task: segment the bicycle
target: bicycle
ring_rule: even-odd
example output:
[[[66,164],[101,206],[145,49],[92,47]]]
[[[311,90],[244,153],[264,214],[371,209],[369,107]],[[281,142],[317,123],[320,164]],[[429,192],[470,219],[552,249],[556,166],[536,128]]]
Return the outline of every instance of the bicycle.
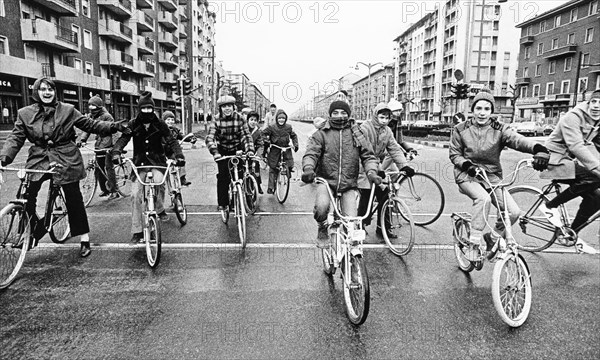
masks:
[[[508,325],[512,327],[519,327],[525,322],[531,309],[532,295],[531,275],[526,261],[518,251],[519,247],[513,235],[507,206],[498,213],[505,225],[505,236],[500,238],[494,245],[489,254],[490,262],[495,262],[492,277],[492,297],[495,308],[501,319]],[[470,247],[469,239],[471,226],[471,215],[464,212],[456,212],[451,215],[453,226],[454,251],[460,269],[467,273],[474,269],[481,270],[486,257],[483,253],[474,261],[469,260],[465,253]],[[500,188],[505,205],[507,188],[515,182],[518,172],[525,167],[531,166],[531,160],[523,159],[518,163],[510,181],[506,184],[500,183],[496,185],[492,185],[486,173],[483,169],[478,170],[478,174],[491,189],[491,196],[496,196],[495,190]]]
[[[345,216],[341,214],[340,207],[341,194],[334,195],[326,180],[320,177],[315,177],[315,183],[325,185],[328,191],[333,210],[334,221],[328,225],[328,232],[330,236],[329,248],[321,249],[323,269],[328,276],[332,276],[340,266],[346,314],[352,324],[357,325],[363,324],[368,315],[370,307],[370,290],[368,276],[363,257],[363,242],[366,236],[365,231],[362,227],[362,222],[367,216]],[[366,214],[370,213],[376,185],[372,185],[369,204]]]
[[[245,157],[242,180],[243,180],[244,203],[246,210],[247,214],[252,215],[255,213],[258,208],[258,184],[255,177],[252,165],[254,161],[260,161],[260,157],[256,156],[252,157],[247,157]]]
[[[543,204],[550,199],[551,194],[558,196],[562,190],[560,181],[554,180],[549,184],[545,185],[541,190],[532,186],[522,185],[515,186],[509,189],[509,192],[518,205],[520,209],[527,209],[526,211],[522,211],[518,221],[519,229],[526,240],[520,242],[520,246],[523,250],[531,252],[538,252],[546,249],[555,243],[568,247],[576,245],[578,238],[578,233],[584,228],[600,217],[600,210],[593,214],[587,221],[576,228],[571,228],[572,223],[567,210],[565,204],[561,204],[557,208],[560,215],[560,219],[563,226],[558,228],[550,222],[539,208]],[[580,252],[579,248],[575,246],[576,251]]]
[[[187,209],[184,204],[181,189],[181,178],[179,168],[178,166],[168,166],[169,170],[168,172],[167,185],[167,189],[170,196],[171,204],[173,208],[177,218],[181,225],[187,224]],[[189,133],[179,141],[180,146],[187,138],[194,137],[193,133]]]
[[[290,181],[290,170],[287,165],[284,159],[284,155],[286,151],[293,149],[290,146],[286,147],[281,147],[274,144],[269,145],[280,149],[280,155],[277,167],[277,179],[276,179],[274,192],[275,192],[278,202],[282,204],[286,201],[289,193]]]
[[[95,194],[98,187],[98,182],[95,175],[96,174],[95,170],[99,169],[106,179],[107,178],[105,169],[97,163],[95,156],[89,159],[85,170],[86,172],[86,178],[80,182],[80,186],[85,206],[89,206]],[[117,191],[121,196],[125,197],[131,194],[131,184],[130,179],[131,169],[124,160],[126,158],[124,154],[126,151],[124,150],[117,159],[113,159],[113,164],[115,172],[116,184]],[[106,156],[110,156],[110,148],[100,149],[94,149],[84,145],[83,148],[92,152],[100,154],[104,153]]]
[[[431,224],[437,220],[443,212],[445,205],[445,196],[442,188],[438,182],[431,176],[425,173],[416,172],[411,177],[402,172],[396,181],[396,197],[403,200],[411,210],[415,225],[423,226]],[[408,161],[412,161],[417,155],[412,152],[405,153]]]
[[[223,156],[216,161],[222,161],[229,160],[229,170],[232,175],[229,187],[229,207],[221,211],[221,219],[224,224],[228,224],[229,214],[232,207],[233,209],[238,229],[238,233],[241,246],[245,249],[247,240],[246,227],[246,217],[245,196],[243,183],[239,176],[239,168],[240,162],[243,162],[246,157],[239,151],[234,155]]]
[[[0,167],[1,171],[16,171],[20,182],[15,199],[10,201],[0,212],[0,289],[8,287],[15,279],[24,262],[27,251],[36,247],[40,239],[47,232],[54,243],[62,243],[67,240],[70,234],[70,228],[68,222],[66,203],[63,192],[59,185],[55,184],[51,175],[50,178],[49,191],[43,219],[34,219],[25,211],[29,198],[28,190],[31,183],[30,174],[36,173],[41,174],[54,174],[60,166],[51,162],[50,170],[21,169],[4,167]],[[41,224],[45,233],[30,230],[32,226],[37,229]],[[0,183],[4,182],[0,172]]]
[[[147,261],[151,268],[155,268],[159,263],[161,256],[162,241],[161,226],[155,206],[157,194],[156,187],[163,185],[168,177],[166,174],[170,174],[171,169],[174,167],[175,161],[171,159],[167,159],[167,166],[136,166],[130,158],[124,158],[131,166],[133,172],[138,181],[143,187],[143,197],[144,211],[142,212],[143,222],[143,237],[146,251]],[[139,173],[139,169],[146,169],[151,170],[153,169],[166,170],[161,182],[154,182],[154,176],[152,171],[147,171],[145,182],[141,177]]]

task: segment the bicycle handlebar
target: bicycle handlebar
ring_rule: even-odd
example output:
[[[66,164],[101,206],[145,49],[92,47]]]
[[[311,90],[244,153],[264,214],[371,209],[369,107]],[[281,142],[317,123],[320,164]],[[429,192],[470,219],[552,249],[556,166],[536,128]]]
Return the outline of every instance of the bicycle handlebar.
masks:
[[[171,168],[175,165],[176,161],[171,159],[167,159],[167,166],[156,166],[152,165],[146,166],[136,166],[130,158],[125,158],[125,161],[129,162],[135,175],[137,179],[142,185],[147,186],[159,186],[164,184],[167,178],[167,174]],[[147,183],[142,180],[139,174],[138,169],[162,169],[166,170],[161,182],[151,183]]]
[[[292,148],[291,146],[283,147],[279,146],[275,144],[271,144],[269,145],[277,148],[278,148],[282,150],[289,150],[287,149],[291,150]]]
[[[196,136],[192,133],[190,133],[186,135],[180,140],[179,141],[180,146],[181,144],[186,141],[185,140],[191,137],[193,138]]]
[[[486,171],[482,168],[478,166],[476,176],[479,176],[488,185],[493,189],[497,188],[508,187],[514,184],[516,180],[518,172],[526,167],[531,167],[533,160],[531,159],[523,159],[518,162],[516,167],[512,174],[508,183],[504,184],[503,182],[508,176],[502,179],[498,184],[494,185],[490,181]]]
[[[345,216],[341,214],[340,209],[338,209],[335,199],[329,185],[325,179],[321,177],[316,177],[314,180],[315,183],[322,184],[326,185],[326,186],[334,211],[338,217],[345,221],[361,221],[365,219],[370,214],[374,196],[375,190],[375,184],[372,184],[369,199],[368,207],[365,213],[365,215],[361,216]]]

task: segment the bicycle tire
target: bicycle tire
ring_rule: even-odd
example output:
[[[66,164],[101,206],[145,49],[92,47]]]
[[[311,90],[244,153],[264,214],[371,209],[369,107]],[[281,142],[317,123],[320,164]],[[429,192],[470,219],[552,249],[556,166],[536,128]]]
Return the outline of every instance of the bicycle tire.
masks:
[[[25,215],[24,207],[19,204],[7,204],[0,212],[0,289],[6,288],[12,284],[16,278],[25,260],[30,243],[30,224]]]
[[[466,220],[459,219],[454,222],[453,231],[453,235],[454,243],[453,245],[455,254],[459,268],[464,272],[468,273],[475,269],[475,264],[466,258],[465,252],[468,248],[467,244],[470,234],[470,225]]]
[[[68,215],[64,194],[62,188],[59,188],[51,192],[54,192],[51,199],[51,203],[48,208],[51,209],[49,221],[48,232],[52,241],[55,243],[63,243],[69,238],[70,230]]]
[[[235,198],[235,215],[238,229],[238,233],[240,242],[242,248],[245,248],[247,239],[246,234],[246,222],[244,201],[244,197],[243,190],[240,184],[236,184],[237,194]]]
[[[532,295],[532,291],[531,276],[527,265],[524,259],[519,255],[512,253],[497,261],[494,267],[492,278],[492,296],[495,309],[501,318],[503,322],[512,327],[520,327],[527,319],[531,309]]]
[[[518,220],[513,227],[516,241],[523,250],[530,252],[538,252],[548,248],[555,242],[560,233],[560,229],[551,224],[541,212],[538,207],[540,202],[538,201],[543,195],[542,191],[536,188],[528,186],[516,186],[507,190],[522,211]]]
[[[290,183],[288,174],[286,169],[280,169],[280,170],[277,176],[275,187],[275,191],[278,202],[282,204],[285,202],[288,196],[289,192]]]
[[[339,227],[335,232],[331,232],[329,238],[330,242],[330,246],[327,248],[321,249],[321,254],[323,269],[324,273],[331,276],[335,273],[334,258],[335,254],[335,249],[337,242],[337,236],[339,236],[338,231],[339,233]]]
[[[346,256],[350,256],[349,260],[350,266],[350,275],[351,283],[347,285],[345,277],[348,275],[347,269],[343,269],[343,288],[345,307],[347,316],[352,324],[356,325],[360,325],[364,323],[368,316],[370,305],[370,289],[367,271],[362,256],[358,255],[355,256],[348,253]],[[347,263],[344,259],[343,264]]]
[[[396,198],[386,199],[383,205],[380,219],[379,220],[381,229],[383,229],[382,233],[383,237],[391,252],[398,256],[403,256],[408,254],[411,250],[414,244],[415,232],[415,226],[410,208],[400,199]],[[390,238],[389,234],[394,234],[396,238]]]
[[[155,268],[159,264],[161,256],[162,241],[161,226],[160,221],[157,220],[156,214],[151,214],[148,219],[148,223],[147,236],[145,233],[145,244],[147,259],[148,263],[151,268]]]
[[[120,161],[122,162],[114,166],[116,182],[117,189],[121,195],[125,197],[131,195],[131,188],[132,184],[131,179],[131,165],[126,161]]]
[[[89,206],[94,196],[98,186],[97,181],[95,175],[95,160],[94,163],[87,166],[86,171],[86,177],[80,183],[80,188],[83,200],[85,207]]]
[[[442,215],[445,205],[445,196],[442,188],[438,182],[431,176],[427,174],[417,172],[411,177],[403,177],[399,183],[399,188],[396,193],[396,196],[404,201],[411,210],[415,225],[423,226],[428,225],[436,221]],[[414,191],[411,191],[411,181],[413,186],[412,187]]]
[[[187,223],[187,216],[188,214],[182,198],[182,194],[179,192],[174,195],[173,202],[173,207],[177,218],[181,225],[186,225]]]
[[[248,174],[244,178],[244,203],[246,208],[246,212],[250,215],[253,215],[256,211],[258,207],[258,185],[256,180],[253,176]]]

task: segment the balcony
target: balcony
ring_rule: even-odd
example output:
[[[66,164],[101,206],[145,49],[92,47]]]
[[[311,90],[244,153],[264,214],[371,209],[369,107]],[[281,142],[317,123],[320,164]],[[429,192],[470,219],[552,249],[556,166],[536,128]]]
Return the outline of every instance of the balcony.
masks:
[[[134,73],[139,74],[146,77],[154,77],[155,75],[155,69],[153,65],[152,64],[145,61],[138,60],[134,60],[133,67],[133,71]]]
[[[181,25],[179,27],[179,38],[182,39],[186,39],[188,37],[187,32],[187,30],[185,26]]]
[[[534,37],[533,35],[529,35],[520,38],[520,44],[523,45],[528,45],[533,43],[534,41]]]
[[[140,10],[137,10],[134,15],[134,17],[136,21],[138,32],[153,32],[154,30],[154,22],[153,18],[149,15]]]
[[[531,82],[531,78],[529,77],[521,77],[516,79],[516,83],[517,85],[521,85],[530,84]]]
[[[169,84],[176,84],[177,82],[177,78],[174,73],[168,72],[161,72],[159,77],[159,81],[160,83]]]
[[[180,22],[188,22],[189,19],[188,18],[186,13],[184,12],[180,12]]]
[[[137,35],[135,41],[136,39],[137,50],[138,48],[138,54],[143,55],[149,55],[154,53],[155,49],[155,45],[154,41],[149,38],[139,35]]]
[[[130,0],[97,0],[98,7],[104,7],[121,17],[125,17],[129,18],[132,14],[132,4]]]
[[[60,27],[53,23],[40,19],[21,19],[21,28],[22,40],[25,42],[31,42],[40,43],[51,47],[56,50],[68,52],[80,52],[78,38],[78,34],[70,29],[64,27]]]
[[[153,7],[153,0],[136,0],[137,8],[140,9],[152,9]]]
[[[163,52],[159,54],[159,63],[165,66],[166,67],[177,67],[178,65],[178,57],[169,52]]]
[[[166,48],[170,50],[177,48],[178,44],[178,40],[173,34],[164,32],[159,32],[158,41],[161,44]]]
[[[63,16],[76,16],[77,14],[76,4],[76,0],[31,0],[31,1],[51,10]]]
[[[557,59],[563,57],[575,55],[577,52],[577,45],[575,44],[569,44],[571,45],[567,45],[554,49],[550,50],[544,53],[543,57],[548,60]]]
[[[177,30],[178,26],[177,27],[177,22],[173,14],[165,11],[162,11],[158,12],[158,20],[159,24],[160,24],[167,29],[173,31],[173,30]]]
[[[157,0],[158,3],[163,6],[164,9],[171,12],[175,11],[177,8],[177,4],[176,6],[175,0]]]
[[[98,29],[100,36],[104,36],[108,37],[113,40],[118,42],[131,44],[133,41],[133,33],[132,29],[126,26],[122,23],[118,21],[107,19],[103,20],[105,21],[100,21]]]
[[[186,0],[178,0],[178,4],[181,5],[187,5],[188,3],[188,1]]]
[[[187,53],[186,47],[184,42],[180,42],[179,45],[179,55],[181,55],[185,56]]]
[[[133,57],[130,55],[118,50],[112,49],[108,50],[100,50],[100,65],[104,65],[125,70],[133,70]]]

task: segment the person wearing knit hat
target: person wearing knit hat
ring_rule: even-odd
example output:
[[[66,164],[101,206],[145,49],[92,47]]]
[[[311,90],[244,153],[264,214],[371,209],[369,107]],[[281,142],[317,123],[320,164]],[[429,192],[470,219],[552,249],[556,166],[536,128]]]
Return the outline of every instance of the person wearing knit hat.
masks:
[[[276,124],[267,127],[263,132],[264,148],[264,156],[266,157],[269,168],[269,176],[267,194],[273,194],[275,189],[275,184],[279,175],[279,160],[283,151],[283,159],[286,164],[288,169],[287,174],[289,179],[293,170],[294,162],[293,155],[290,148],[284,151],[278,147],[289,147],[291,141],[294,152],[299,151],[298,136],[294,131],[292,125],[287,122],[288,117],[286,113],[283,109],[278,109],[276,116]],[[270,148],[271,144],[276,145]]]
[[[554,226],[562,226],[558,206],[578,197],[582,197],[582,201],[570,227],[578,233],[591,216],[600,209],[600,150],[596,143],[600,141],[600,132],[598,128],[600,121],[600,90],[595,90],[591,95],[590,100],[581,103],[561,117],[545,144],[550,151],[549,170],[541,174],[540,178],[546,179],[568,181],[571,186],[538,208],[544,214],[551,214],[548,219]],[[586,243],[581,237],[577,236],[576,249],[581,252],[593,254],[597,253],[596,249]],[[555,215],[559,222],[554,221]]]
[[[492,94],[482,89],[475,98],[472,105],[473,117],[455,126],[450,139],[449,157],[454,166],[454,177],[460,192],[470,198],[472,202],[471,212],[472,216],[469,240],[469,246],[464,248],[466,257],[471,261],[479,261],[487,250],[487,256],[490,260],[495,255],[492,251],[496,242],[504,235],[505,230],[504,219],[498,218],[495,227],[490,233],[482,234],[485,228],[490,207],[486,205],[491,203],[499,209],[508,209],[511,225],[516,222],[520,213],[519,207],[508,193],[503,194],[499,188],[494,190],[494,201],[491,200],[490,189],[486,189],[486,184],[478,174],[480,170],[485,171],[492,184],[496,184],[502,181],[503,173],[500,160],[502,149],[509,148],[526,153],[533,154],[533,169],[540,171],[547,169],[549,157],[548,148],[519,134],[506,124],[492,120],[494,105],[494,99]],[[481,244],[483,239],[485,248]]]
[[[475,105],[481,100],[487,101],[491,106],[491,110],[492,114],[494,113],[495,109],[495,101],[494,97],[490,92],[490,90],[486,88],[482,88],[477,94],[474,98],[471,107],[471,112],[475,111],[474,110]]]
[[[333,112],[336,110],[343,110],[345,111],[347,116],[350,117],[351,115],[351,110],[349,105],[347,102],[339,100],[338,100],[331,102],[328,113],[331,118]]]
[[[161,118],[168,126],[172,136],[179,141],[183,140],[184,136],[181,130],[177,126],[175,120],[175,116],[173,112],[166,110],[168,111],[164,111]],[[181,185],[186,186],[191,185],[191,182],[187,180],[186,175],[187,174],[185,166],[181,166],[179,169],[180,181]],[[165,146],[165,153],[168,158],[174,159],[173,155],[170,148]],[[188,137],[184,142],[190,142],[193,144],[198,140],[194,137]]]
[[[263,152],[263,144],[264,144],[262,131],[260,130],[259,123],[260,116],[258,112],[254,111],[250,111],[247,115],[247,123],[250,133],[252,137],[253,144],[256,154],[261,155]],[[263,194],[262,185],[262,180],[260,172],[260,161],[252,161],[250,165],[252,170],[252,174],[255,178],[257,183],[258,189],[259,194]]]
[[[138,101],[138,107],[140,110],[144,107],[151,107],[153,111],[155,107],[154,99],[153,101],[152,97],[152,93],[149,91],[145,91],[140,94],[140,98]]]
[[[388,104],[388,106],[392,112],[391,120],[388,125],[392,131],[392,134],[396,134],[396,140],[404,150],[407,153],[413,153],[414,156],[418,155],[418,153],[408,142],[404,141],[402,129],[400,127],[401,123],[400,118],[403,107],[402,103],[395,99],[391,99]]]

